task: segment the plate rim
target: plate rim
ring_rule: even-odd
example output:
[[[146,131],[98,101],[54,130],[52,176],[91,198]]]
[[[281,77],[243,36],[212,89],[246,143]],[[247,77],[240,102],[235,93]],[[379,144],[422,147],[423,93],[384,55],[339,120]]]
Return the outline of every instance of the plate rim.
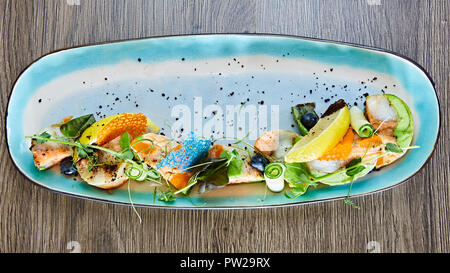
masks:
[[[414,60],[408,57],[393,51],[386,49],[349,42],[295,35],[286,34],[264,33],[203,33],[199,34],[186,34],[162,35],[138,38],[116,40],[96,43],[79,45],[71,47],[65,47],[51,51],[39,57],[26,66],[18,75],[12,86],[11,91],[8,96],[5,112],[4,133],[6,141],[6,146],[10,159],[18,171],[28,180],[34,184],[51,192],[81,199],[116,205],[131,206],[143,208],[148,208],[178,210],[213,210],[258,209],[288,207],[299,206],[346,199],[346,196],[333,197],[315,200],[295,202],[291,203],[266,205],[255,205],[245,206],[241,205],[235,206],[206,206],[204,207],[174,206],[167,205],[163,206],[151,204],[134,204],[127,202],[115,201],[89,196],[85,196],[54,189],[43,184],[30,177],[18,166],[11,153],[8,138],[7,127],[8,129],[8,114],[12,95],[18,81],[27,70],[35,63],[49,55],[77,48],[90,47],[119,43],[153,39],[185,37],[222,36],[274,37],[287,38],[347,46],[366,50],[379,52],[403,59],[416,67],[423,72],[432,86],[436,98],[438,110],[438,129],[436,137],[434,141],[433,148],[424,162],[421,167],[406,178],[393,185],[368,192],[359,194],[351,195],[350,198],[357,198],[389,190],[405,183],[422,170],[427,165],[434,154],[441,135],[441,125],[442,113],[439,95],[437,91],[436,85],[430,74],[418,63]]]

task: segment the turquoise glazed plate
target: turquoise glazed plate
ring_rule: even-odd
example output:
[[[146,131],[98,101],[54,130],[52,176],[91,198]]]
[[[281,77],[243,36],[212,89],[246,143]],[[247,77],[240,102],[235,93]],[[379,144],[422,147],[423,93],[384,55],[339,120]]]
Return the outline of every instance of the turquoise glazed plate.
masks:
[[[105,191],[50,170],[41,172],[35,168],[26,135],[32,135],[70,115],[77,116],[93,113],[97,120],[109,115],[125,112],[142,112],[161,127],[161,133],[181,141],[189,131],[214,140],[223,136],[240,138],[248,133],[248,141],[253,142],[256,137],[267,130],[279,128],[296,131],[289,107],[300,103],[315,102],[317,112],[322,113],[334,100],[343,99],[350,105],[364,105],[366,95],[388,93],[397,95],[410,106],[415,123],[414,144],[421,148],[408,151],[404,157],[382,170],[371,173],[352,185],[352,196],[360,196],[391,188],[405,181],[419,171],[434,150],[440,128],[440,115],[438,99],[431,79],[423,69],[412,61],[391,52],[357,45],[305,38],[274,35],[247,35],[223,34],[161,37],[102,44],[61,50],[47,55],[32,63],[20,76],[14,85],[7,110],[6,125],[7,142],[12,160],[20,171],[33,182],[53,191],[78,197],[121,204],[131,204],[126,186],[110,191]],[[194,194],[190,197],[181,197],[170,203],[159,201],[152,187],[145,183],[132,182],[131,197],[134,205],[164,208],[251,208],[285,206],[345,198],[350,185],[316,187],[297,199],[287,199],[284,194],[267,193],[263,183],[229,186],[201,195]]]

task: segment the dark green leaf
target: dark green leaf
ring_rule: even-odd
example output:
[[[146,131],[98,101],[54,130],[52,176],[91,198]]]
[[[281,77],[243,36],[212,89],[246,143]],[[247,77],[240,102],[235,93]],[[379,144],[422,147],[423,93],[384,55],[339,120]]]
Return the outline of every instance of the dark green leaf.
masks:
[[[208,158],[202,162],[211,162],[211,164],[203,165],[198,168],[196,173],[196,177],[198,181],[203,181],[210,182],[214,184],[219,186],[228,184],[229,180],[228,179],[228,167],[229,161],[225,158]]]
[[[315,104],[313,103],[308,103],[304,104],[299,104],[295,106],[291,107],[292,112],[294,121],[297,123],[300,132],[302,136],[304,136],[308,134],[309,130],[303,125],[301,121],[301,117],[307,113],[312,113],[317,116],[314,109],[315,109]]]
[[[77,152],[79,157],[82,158],[88,158],[92,155],[92,151],[88,149],[77,148]]]
[[[45,138],[51,138],[51,135],[49,133],[45,132],[42,133],[38,136]],[[34,140],[39,144],[42,144],[46,142],[47,142],[47,140],[37,139]]]
[[[397,144],[393,143],[387,143],[385,147],[385,150],[389,152],[399,153],[403,153],[403,151]]]
[[[79,147],[77,147],[77,153],[78,157],[83,158],[88,158],[94,154],[94,150],[90,148],[86,147],[87,146],[80,143],[78,141]]]
[[[358,166],[353,168],[351,168],[348,170],[346,172],[347,175],[352,177],[353,176],[363,171],[364,169],[365,171],[365,166],[361,165]]]
[[[222,165],[216,166],[217,164],[212,165],[203,172],[201,174],[198,178],[199,181],[203,181],[211,183],[217,186],[223,186],[228,184],[229,180],[228,173],[228,169],[225,163],[220,164]]]
[[[228,161],[226,158],[210,158],[208,157],[201,161],[196,168],[195,165],[192,171],[194,173],[191,177],[188,183],[185,188],[181,189],[179,192],[185,194],[196,184],[201,180],[203,181],[207,179],[215,180],[217,179],[213,176],[215,172],[223,168],[227,169],[226,165]],[[228,183],[228,177],[226,183]],[[215,182],[220,184],[220,182]]]
[[[349,162],[346,166],[346,168],[350,168],[362,162],[362,158],[360,157],[356,157],[358,158],[355,158]]]
[[[85,150],[81,148],[77,148],[77,154],[79,158],[87,158],[88,156],[88,155]]]
[[[67,122],[61,125],[60,129],[63,135],[69,138],[78,138],[83,132],[86,129],[95,122],[95,120],[94,115],[90,114],[78,117]]]
[[[302,116],[300,112],[297,107],[291,107],[292,112],[294,121],[295,121],[297,125],[302,136],[304,136],[308,134],[308,131],[301,122],[301,116]]]
[[[362,158],[360,157],[358,157],[349,162],[346,166],[346,167],[348,170],[346,171],[346,175],[352,177],[365,169],[365,166],[361,165],[357,165],[360,164],[362,162]]]

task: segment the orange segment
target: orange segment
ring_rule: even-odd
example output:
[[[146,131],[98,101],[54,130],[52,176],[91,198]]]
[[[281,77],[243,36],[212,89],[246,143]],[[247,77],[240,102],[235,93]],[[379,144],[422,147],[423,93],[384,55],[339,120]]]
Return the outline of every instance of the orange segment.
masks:
[[[352,146],[354,137],[354,133],[352,128],[350,126],[349,128],[341,141],[335,146],[318,159],[319,160],[331,161],[332,160],[347,160],[352,150]]]
[[[181,173],[177,173],[172,176],[169,181],[175,188],[180,189],[181,189],[187,186],[188,183],[191,176],[191,173],[187,172],[183,172]]]

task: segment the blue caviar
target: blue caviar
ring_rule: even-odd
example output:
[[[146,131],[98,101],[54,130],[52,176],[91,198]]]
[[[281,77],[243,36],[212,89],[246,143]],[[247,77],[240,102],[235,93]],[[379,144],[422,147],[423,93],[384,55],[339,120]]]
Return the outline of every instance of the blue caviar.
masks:
[[[211,141],[197,137],[192,131],[184,141],[181,148],[175,151],[170,152],[161,162],[157,164],[157,169],[164,167],[176,168],[182,170],[187,168],[193,165],[199,161],[202,157],[206,156],[208,152],[211,145]]]

